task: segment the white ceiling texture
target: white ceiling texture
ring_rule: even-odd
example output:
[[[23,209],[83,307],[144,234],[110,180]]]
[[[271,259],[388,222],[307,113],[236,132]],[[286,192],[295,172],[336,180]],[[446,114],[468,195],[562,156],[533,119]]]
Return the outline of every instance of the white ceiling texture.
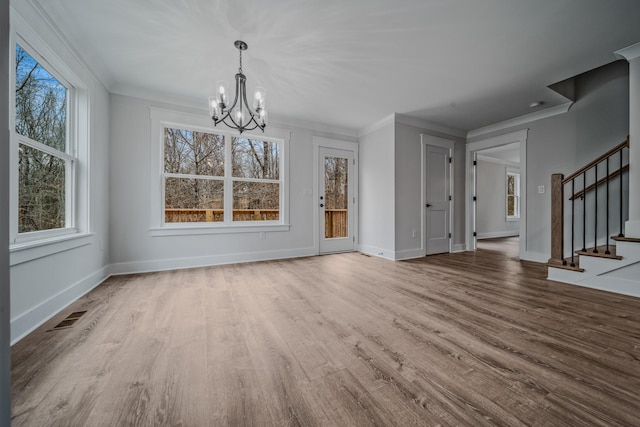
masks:
[[[616,60],[615,51],[640,41],[640,1],[636,0],[33,0],[51,18],[111,92],[205,106],[219,78],[232,84],[238,65],[238,52],[232,43],[239,38],[250,45],[242,58],[249,92],[258,84],[267,88],[269,117],[273,121],[299,120],[357,131],[396,112],[465,132],[532,112],[528,104],[544,100],[543,109],[568,102],[547,86]]]

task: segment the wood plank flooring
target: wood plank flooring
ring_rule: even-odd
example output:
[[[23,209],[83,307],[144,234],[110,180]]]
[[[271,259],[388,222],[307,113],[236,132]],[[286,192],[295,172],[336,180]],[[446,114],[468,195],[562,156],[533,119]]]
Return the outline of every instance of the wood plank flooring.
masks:
[[[474,253],[448,254],[396,263],[356,253],[113,277],[12,347],[13,426],[370,426],[487,426],[640,426],[640,299],[547,281],[545,265],[521,262],[496,250],[481,249]],[[73,311],[88,310],[71,328],[47,332]]]

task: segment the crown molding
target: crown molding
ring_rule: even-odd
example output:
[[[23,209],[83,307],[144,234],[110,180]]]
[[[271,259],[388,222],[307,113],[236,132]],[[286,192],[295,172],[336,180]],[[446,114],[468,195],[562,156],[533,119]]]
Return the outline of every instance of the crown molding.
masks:
[[[640,42],[632,45],[614,52],[618,57],[625,59],[628,61],[630,61],[639,57],[640,57]]]
[[[395,114],[391,114],[359,130],[357,134],[359,138],[369,134],[370,134],[382,128],[395,123]]]
[[[411,126],[417,127],[424,130],[428,130],[452,136],[464,138],[467,136],[467,132],[459,129],[452,128],[434,123],[423,119],[417,118],[403,114],[395,113],[395,118],[396,122]]]
[[[574,102],[569,102],[564,104],[563,104],[536,112],[521,116],[484,127],[469,131],[466,136],[467,140],[473,138],[486,135],[495,132],[518,126],[524,125],[528,123],[562,114],[567,113]]]

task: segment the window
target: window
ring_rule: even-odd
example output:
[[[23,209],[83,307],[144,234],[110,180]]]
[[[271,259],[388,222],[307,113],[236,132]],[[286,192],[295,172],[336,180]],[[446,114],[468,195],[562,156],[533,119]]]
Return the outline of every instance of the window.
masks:
[[[172,128],[164,128],[164,176],[165,222],[203,222],[224,221],[224,165],[225,161],[224,136],[201,132]]]
[[[194,234],[185,230],[197,230],[201,232],[235,232],[253,230],[257,227],[271,227],[268,231],[276,231],[287,224],[285,167],[286,153],[286,139],[271,136],[239,135],[212,127],[208,118],[151,108],[152,124],[152,138],[162,143],[154,143],[152,147],[162,147],[158,157],[162,158],[160,191],[157,198],[152,194],[152,235]]]
[[[279,220],[280,200],[280,143],[242,137],[231,137],[233,169],[232,175],[233,189],[233,221],[244,221]]]
[[[77,161],[74,152],[69,124],[71,102],[74,92],[70,84],[57,75],[51,66],[45,65],[25,49],[17,42],[15,46],[14,131],[14,141],[17,151],[17,200],[14,207],[17,218],[12,240],[16,242],[22,238],[37,237],[48,237],[47,231],[70,229],[74,227],[74,180]]]
[[[507,220],[512,219],[519,219],[520,215],[520,199],[519,195],[520,183],[520,174],[512,172],[507,172],[506,199],[506,204]]]

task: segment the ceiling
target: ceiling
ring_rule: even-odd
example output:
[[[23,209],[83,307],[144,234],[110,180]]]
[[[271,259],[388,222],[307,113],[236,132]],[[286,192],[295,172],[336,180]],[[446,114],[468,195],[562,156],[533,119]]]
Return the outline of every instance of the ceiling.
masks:
[[[232,0],[33,0],[55,23],[111,92],[204,106],[218,79],[232,83],[238,66],[238,52],[232,43],[239,38],[250,45],[242,60],[250,92],[256,84],[266,87],[270,121],[303,120],[357,131],[396,112],[458,130],[471,130],[533,112],[528,105],[534,101],[544,101],[543,109],[568,102],[547,86],[616,60],[615,51],[640,41],[640,0]]]

